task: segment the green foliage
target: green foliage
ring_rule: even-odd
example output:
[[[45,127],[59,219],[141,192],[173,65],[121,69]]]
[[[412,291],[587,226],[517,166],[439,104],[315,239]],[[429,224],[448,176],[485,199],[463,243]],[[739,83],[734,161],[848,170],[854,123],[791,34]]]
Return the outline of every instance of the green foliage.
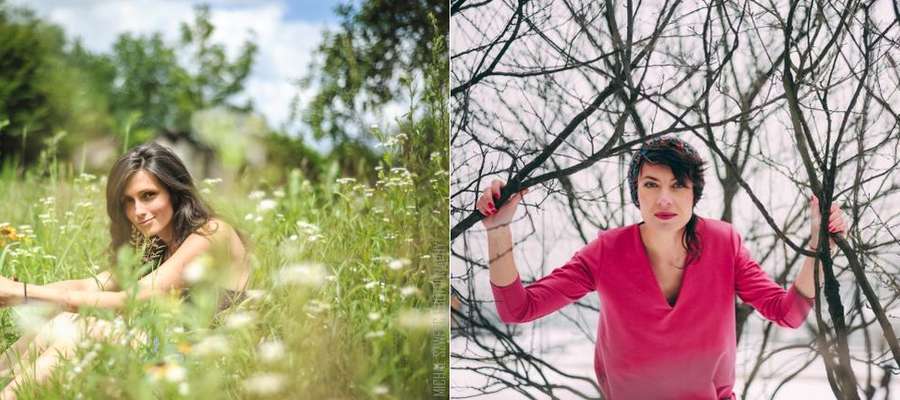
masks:
[[[204,5],[197,7],[193,25],[181,24],[181,34],[180,49],[189,53],[192,61],[189,65],[193,66],[195,70],[189,75],[187,85],[181,99],[185,104],[187,109],[202,109],[224,104],[233,96],[241,92],[244,88],[243,84],[251,69],[258,46],[252,41],[246,41],[235,61],[228,61],[224,46],[210,41],[215,28],[210,21],[209,7]],[[248,112],[252,107],[248,104],[241,107],[235,107]]]
[[[124,33],[115,41],[111,58],[112,65],[115,70],[115,81],[120,83],[110,88],[111,112],[116,118],[120,127],[125,127],[134,114],[138,114],[137,123],[131,126],[132,142],[142,142],[148,140],[159,128],[176,126],[185,112],[179,108],[179,91],[183,87],[187,74],[178,64],[175,50],[164,43],[160,34],[156,32],[148,37],[134,37],[128,33]]]
[[[120,36],[115,44],[111,59],[115,72],[115,80],[122,83],[111,87],[112,111],[122,128],[135,112],[140,116],[132,128],[136,132],[134,140],[140,143],[160,131],[189,132],[191,127],[191,118],[196,111],[219,106],[226,106],[233,109],[248,111],[252,108],[250,104],[240,106],[230,103],[231,98],[243,90],[243,85],[251,69],[257,47],[252,41],[245,42],[239,55],[232,61],[227,58],[224,45],[210,42],[215,29],[210,20],[208,5],[196,8],[195,18],[192,24],[181,24],[181,39],[174,45],[165,44],[158,32],[148,36],[134,37],[127,33]],[[178,54],[188,54],[187,65],[178,64]]]
[[[80,71],[67,63],[64,50],[65,40],[64,34],[58,27],[41,22],[26,10],[14,9],[0,2],[0,119],[10,122],[0,133],[0,162],[16,157],[19,165],[27,165],[36,161],[46,141],[58,135],[60,131],[80,131],[103,126],[105,119],[94,110],[102,106],[96,97],[80,95],[91,91],[81,78]],[[70,136],[55,143],[57,150],[65,152],[77,141]]]
[[[300,171],[302,175],[314,182],[319,182],[319,176],[324,173],[326,158],[313,149],[307,146],[301,139],[293,138],[277,132],[271,132],[265,137],[266,146],[269,150],[268,156],[269,166],[261,174],[266,177],[269,182],[285,182],[289,177],[284,175],[287,169]]]
[[[328,33],[317,51],[319,59],[311,65],[309,75],[300,83],[303,88],[315,87],[317,92],[310,103],[303,105],[302,117],[310,127],[315,138],[329,137],[337,142],[352,141],[365,141],[369,132],[362,115],[376,111],[387,103],[399,99],[403,90],[402,78],[414,81],[434,60],[447,60],[446,47],[441,53],[435,53],[432,39],[438,36],[446,37],[449,31],[448,3],[442,1],[428,0],[411,0],[401,1],[370,0],[360,3],[352,2],[338,7],[337,12],[342,19],[340,30]]]
[[[224,45],[210,41],[215,28],[210,22],[209,7],[198,7],[193,23],[181,25],[181,38],[175,45],[164,42],[159,32],[144,36],[122,35],[116,40],[111,54],[95,54],[85,49],[79,41],[69,43],[60,27],[38,20],[29,10],[15,9],[0,2],[0,120],[9,120],[9,125],[0,131],[0,162],[15,155],[21,167],[37,163],[48,142],[62,131],[70,132],[56,142],[53,156],[67,156],[75,144],[113,133],[133,144],[147,141],[163,131],[185,134],[191,131],[191,119],[196,111],[219,106],[250,112],[251,104],[233,104],[232,98],[243,91],[258,47],[248,40],[233,61],[226,56]],[[179,55],[188,60],[179,64]]]

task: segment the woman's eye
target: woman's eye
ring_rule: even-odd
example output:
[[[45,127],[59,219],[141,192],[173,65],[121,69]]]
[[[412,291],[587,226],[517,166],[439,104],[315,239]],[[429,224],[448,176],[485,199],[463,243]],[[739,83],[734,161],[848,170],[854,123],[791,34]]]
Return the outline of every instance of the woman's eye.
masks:
[[[146,200],[152,199],[155,195],[155,193],[144,193],[142,197],[145,201]]]
[[[649,188],[657,187],[655,186],[657,185],[653,182],[645,182],[644,187]]]
[[[678,183],[677,183],[672,186],[675,188],[679,188],[677,189],[685,188],[686,186],[682,184]]]

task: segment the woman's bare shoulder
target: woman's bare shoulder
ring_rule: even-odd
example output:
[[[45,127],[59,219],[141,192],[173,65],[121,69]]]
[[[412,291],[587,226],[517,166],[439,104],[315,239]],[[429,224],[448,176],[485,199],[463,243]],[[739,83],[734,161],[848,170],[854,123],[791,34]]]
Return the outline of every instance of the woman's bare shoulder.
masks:
[[[224,221],[218,218],[214,217],[210,217],[205,223],[196,229],[196,232],[206,235],[213,235],[218,233],[221,231],[227,231],[231,229],[230,225]]]
[[[195,230],[195,233],[200,235],[214,242],[216,241],[223,240],[227,241],[231,236],[235,230],[228,223],[218,218],[212,217],[204,224]]]

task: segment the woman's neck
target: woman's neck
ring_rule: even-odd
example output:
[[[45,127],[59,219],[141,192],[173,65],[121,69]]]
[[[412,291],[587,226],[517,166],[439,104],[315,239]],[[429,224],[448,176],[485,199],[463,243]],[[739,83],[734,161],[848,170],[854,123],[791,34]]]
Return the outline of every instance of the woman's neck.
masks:
[[[651,256],[662,255],[666,254],[671,255],[677,254],[684,250],[683,238],[684,232],[684,228],[673,231],[660,230],[650,228],[647,223],[642,223],[639,227],[641,238],[648,252]]]
[[[170,223],[167,227],[155,235],[164,242],[167,247],[171,247],[172,241],[173,231],[172,226]]]

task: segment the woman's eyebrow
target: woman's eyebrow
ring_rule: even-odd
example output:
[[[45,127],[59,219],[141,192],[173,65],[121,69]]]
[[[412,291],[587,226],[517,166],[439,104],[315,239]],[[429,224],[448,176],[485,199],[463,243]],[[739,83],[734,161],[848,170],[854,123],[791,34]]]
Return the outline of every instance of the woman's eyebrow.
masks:
[[[645,175],[641,178],[658,182],[662,181],[660,179],[655,177],[651,175]],[[670,181],[671,182],[678,182],[678,179],[673,177]]]
[[[151,192],[155,193],[157,191],[154,189],[143,189],[139,191],[138,191],[137,195],[139,196],[146,193],[151,193]],[[126,193],[124,196],[126,198],[132,198],[132,196],[131,196]]]

